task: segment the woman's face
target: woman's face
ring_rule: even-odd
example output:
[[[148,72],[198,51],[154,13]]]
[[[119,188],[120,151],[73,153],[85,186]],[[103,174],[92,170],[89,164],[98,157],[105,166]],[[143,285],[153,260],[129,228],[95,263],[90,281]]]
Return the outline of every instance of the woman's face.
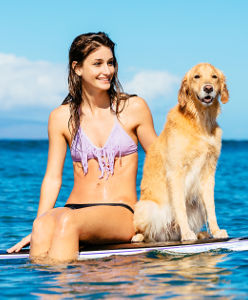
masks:
[[[90,53],[84,61],[81,67],[76,67],[75,71],[78,75],[82,77],[82,83],[84,89],[91,88],[89,89],[108,90],[110,87],[111,81],[113,77],[115,69],[114,68],[113,55],[111,49],[105,46],[101,46],[94,51]]]

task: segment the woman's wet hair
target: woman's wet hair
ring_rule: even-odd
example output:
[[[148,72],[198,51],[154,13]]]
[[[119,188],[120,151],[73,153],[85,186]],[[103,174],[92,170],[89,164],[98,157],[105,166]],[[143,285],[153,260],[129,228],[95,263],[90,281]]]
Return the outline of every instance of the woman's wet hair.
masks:
[[[70,48],[69,53],[69,63],[68,70],[69,68],[68,81],[69,93],[62,103],[62,105],[66,104],[70,104],[70,111],[69,128],[72,138],[73,139],[80,125],[80,120],[79,109],[80,105],[84,102],[82,95],[82,78],[76,74],[75,69],[77,66],[81,66],[88,55],[98,48],[104,46],[110,48],[112,52],[113,56],[113,63],[115,71],[113,77],[111,81],[110,89],[108,91],[110,99],[110,108],[112,111],[114,106],[115,108],[114,110],[117,115],[120,113],[124,106],[120,104],[122,100],[127,100],[130,96],[122,92],[122,88],[117,76],[118,70],[118,66],[115,54],[115,45],[105,32],[99,32],[97,33],[92,33],[82,34],[76,37],[73,42]],[[76,66],[72,67],[72,62],[77,62]]]

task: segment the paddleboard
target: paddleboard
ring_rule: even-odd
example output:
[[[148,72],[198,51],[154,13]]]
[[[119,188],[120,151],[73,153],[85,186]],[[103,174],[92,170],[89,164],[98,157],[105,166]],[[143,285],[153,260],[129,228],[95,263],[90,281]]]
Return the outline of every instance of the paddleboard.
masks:
[[[192,254],[206,252],[216,250],[243,251],[248,251],[248,237],[241,237],[239,238],[213,239],[192,241],[182,242],[175,242],[175,241],[155,243],[137,243],[115,244],[89,246],[84,246],[80,248],[78,259],[81,260],[94,259],[107,257],[117,255],[135,255],[147,253],[151,252],[155,252],[173,254]],[[17,253],[10,253],[10,254],[3,250],[0,251],[0,259],[29,259],[29,249],[24,249]]]

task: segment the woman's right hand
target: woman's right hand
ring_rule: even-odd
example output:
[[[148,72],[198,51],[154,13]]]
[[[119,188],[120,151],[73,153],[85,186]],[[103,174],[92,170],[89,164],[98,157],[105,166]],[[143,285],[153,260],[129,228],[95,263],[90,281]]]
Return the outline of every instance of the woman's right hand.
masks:
[[[30,244],[31,238],[31,234],[30,234],[25,237],[19,242],[12,247],[8,249],[7,250],[8,253],[18,252],[24,247]]]

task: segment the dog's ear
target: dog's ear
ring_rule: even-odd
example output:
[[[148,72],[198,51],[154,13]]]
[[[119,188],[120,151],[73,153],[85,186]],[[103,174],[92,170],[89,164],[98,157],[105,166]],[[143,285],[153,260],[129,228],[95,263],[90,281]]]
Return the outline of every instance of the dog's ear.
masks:
[[[224,104],[228,102],[229,98],[229,94],[226,84],[225,76],[222,73],[221,84],[221,89],[220,93],[221,97],[221,102]]]
[[[181,108],[183,108],[186,104],[189,93],[189,88],[188,81],[186,77],[187,76],[185,76],[182,81],[181,86],[178,93],[178,101]]]
[[[226,79],[223,73],[219,70],[218,70],[220,81],[221,86],[220,89],[221,102],[224,104],[228,102],[229,98],[229,94],[226,84]]]

